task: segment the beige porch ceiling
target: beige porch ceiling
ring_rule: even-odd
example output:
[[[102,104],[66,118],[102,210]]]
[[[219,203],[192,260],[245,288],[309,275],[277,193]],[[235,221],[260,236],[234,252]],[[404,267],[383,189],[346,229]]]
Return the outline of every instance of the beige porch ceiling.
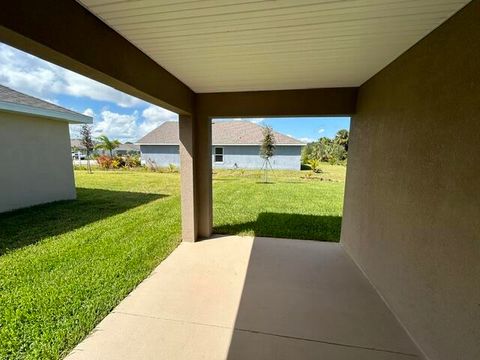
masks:
[[[196,92],[214,92],[359,86],[466,4],[468,0],[244,0],[194,0],[190,1],[158,0],[117,1],[113,0],[79,0],[85,7]]]

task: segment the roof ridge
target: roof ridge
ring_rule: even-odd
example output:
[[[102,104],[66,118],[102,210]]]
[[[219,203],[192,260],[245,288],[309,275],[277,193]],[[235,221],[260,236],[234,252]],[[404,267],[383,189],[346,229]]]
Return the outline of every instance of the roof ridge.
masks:
[[[260,145],[262,136],[261,130],[263,126],[259,124],[248,121],[240,121],[235,120],[231,121],[212,122],[212,145]],[[171,124],[177,123],[174,121],[166,121],[135,142],[136,144],[165,145],[179,145],[179,133],[178,126],[172,127]],[[300,146],[305,145],[305,143],[293,137],[274,130],[274,133],[277,139],[277,145],[284,145],[289,146],[296,145]],[[233,127],[229,125],[238,125]],[[164,126],[168,123],[169,126]]]

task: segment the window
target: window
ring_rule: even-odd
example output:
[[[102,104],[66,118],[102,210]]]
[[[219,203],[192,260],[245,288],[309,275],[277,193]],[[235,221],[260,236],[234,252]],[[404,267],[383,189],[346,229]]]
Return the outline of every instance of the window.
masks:
[[[214,157],[214,161],[217,163],[221,163],[223,162],[224,148],[222,147],[215,147]]]

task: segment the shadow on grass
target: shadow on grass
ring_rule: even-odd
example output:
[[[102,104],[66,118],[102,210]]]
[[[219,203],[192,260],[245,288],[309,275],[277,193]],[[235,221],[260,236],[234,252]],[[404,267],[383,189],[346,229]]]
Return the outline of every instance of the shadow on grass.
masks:
[[[99,189],[77,188],[77,199],[44,204],[0,214],[0,255],[12,250],[35,243],[47,237],[59,235],[81,227],[90,223],[98,221],[161,198],[168,195],[105,190]]]
[[[285,238],[315,240],[337,242],[340,240],[341,225],[342,216],[326,216],[284,213],[277,213],[266,212],[258,214],[257,220],[243,223],[225,224],[214,227],[214,233],[221,234],[247,234],[259,236]]]

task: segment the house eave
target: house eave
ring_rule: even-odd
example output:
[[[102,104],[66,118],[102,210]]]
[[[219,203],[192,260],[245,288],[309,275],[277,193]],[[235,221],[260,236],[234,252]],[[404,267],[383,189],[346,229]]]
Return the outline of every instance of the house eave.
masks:
[[[0,111],[25,114],[34,116],[67,122],[73,124],[89,124],[93,123],[93,118],[85,115],[72,113],[66,113],[58,111],[53,110],[43,109],[36,107],[8,102],[0,101]]]

